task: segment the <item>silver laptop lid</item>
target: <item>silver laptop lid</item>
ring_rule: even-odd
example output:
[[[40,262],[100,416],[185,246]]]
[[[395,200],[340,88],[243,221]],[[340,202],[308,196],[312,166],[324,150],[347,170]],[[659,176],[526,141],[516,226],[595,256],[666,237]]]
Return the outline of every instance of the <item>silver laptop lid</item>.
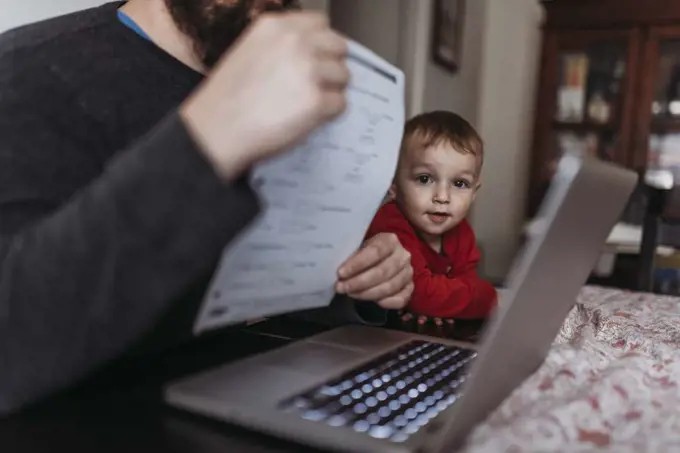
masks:
[[[542,364],[560,328],[594,266],[610,231],[618,220],[637,183],[637,173],[594,159],[583,159],[570,155],[564,155],[537,217],[539,228],[531,235],[514,261],[501,304],[486,330],[479,355],[473,366],[463,394],[451,412],[438,428],[431,430],[425,451],[452,451],[453,447],[496,408],[531,374]]]

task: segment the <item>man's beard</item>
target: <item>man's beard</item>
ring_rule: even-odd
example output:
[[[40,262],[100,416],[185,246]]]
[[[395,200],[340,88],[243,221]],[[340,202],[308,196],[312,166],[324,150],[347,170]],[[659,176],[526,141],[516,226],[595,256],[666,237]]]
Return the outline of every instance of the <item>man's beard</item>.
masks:
[[[254,0],[238,0],[234,2],[225,2],[221,0],[165,0],[166,5],[177,27],[192,40],[195,52],[206,68],[212,68],[227,50],[251,23],[251,14],[254,4]],[[272,4],[266,4],[262,11],[282,11],[300,8],[297,0],[283,0],[282,5]]]

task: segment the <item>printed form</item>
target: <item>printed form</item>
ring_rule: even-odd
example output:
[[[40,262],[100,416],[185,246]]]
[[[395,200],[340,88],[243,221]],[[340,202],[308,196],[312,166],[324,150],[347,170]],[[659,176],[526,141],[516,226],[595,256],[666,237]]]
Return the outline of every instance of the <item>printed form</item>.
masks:
[[[367,228],[388,190],[396,168],[405,117],[404,94],[404,76],[401,71],[359,44],[350,41],[348,60],[351,78],[348,94],[348,107],[342,116],[314,132],[304,143],[292,150],[256,166],[251,173],[251,185],[263,201],[263,212],[247,229],[226,248],[203,301],[194,325],[195,334],[226,325],[278,314],[328,305],[332,299],[339,266],[360,247]]]

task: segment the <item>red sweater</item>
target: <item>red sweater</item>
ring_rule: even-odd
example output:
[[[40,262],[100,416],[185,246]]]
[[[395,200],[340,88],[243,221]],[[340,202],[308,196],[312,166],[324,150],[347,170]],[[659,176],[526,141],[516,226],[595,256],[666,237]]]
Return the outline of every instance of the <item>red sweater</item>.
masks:
[[[456,227],[444,235],[442,243],[443,254],[439,254],[418,237],[415,231],[395,203],[391,202],[380,208],[370,226],[366,238],[371,237],[379,233],[387,232],[396,234],[404,248],[410,252],[414,275],[414,291],[408,306],[409,310],[415,313],[433,317],[456,318],[486,318],[497,304],[497,294],[493,286],[479,278],[476,269],[481,255],[477,247],[474,234],[468,222],[464,220]]]

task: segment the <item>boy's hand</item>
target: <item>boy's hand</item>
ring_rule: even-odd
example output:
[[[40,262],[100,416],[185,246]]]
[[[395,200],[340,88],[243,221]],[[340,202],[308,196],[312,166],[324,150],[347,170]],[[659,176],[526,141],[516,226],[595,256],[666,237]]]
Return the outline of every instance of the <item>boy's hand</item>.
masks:
[[[339,279],[336,285],[336,291],[359,300],[375,301],[382,307],[388,309],[400,309],[406,306],[413,291],[413,271],[410,259],[410,253],[403,248],[396,235],[388,233],[382,233],[374,236],[365,243],[363,248],[358,251],[341,266],[338,272]]]
[[[503,288],[496,288],[496,305],[497,307],[501,306],[503,302],[505,302],[506,301],[503,299],[507,299],[507,289]]]

